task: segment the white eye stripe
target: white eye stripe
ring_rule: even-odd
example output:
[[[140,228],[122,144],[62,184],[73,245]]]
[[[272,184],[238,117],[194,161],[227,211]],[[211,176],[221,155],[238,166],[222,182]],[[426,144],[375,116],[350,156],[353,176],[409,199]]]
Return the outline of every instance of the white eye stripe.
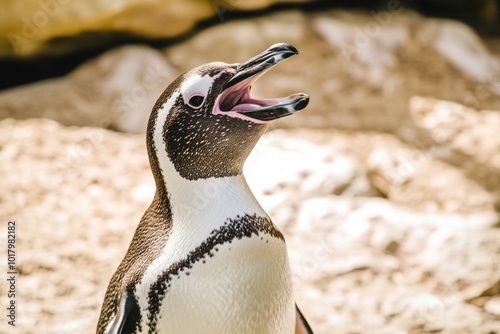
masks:
[[[202,76],[196,74],[193,75],[184,82],[180,88],[185,104],[191,105],[189,102],[193,96],[201,96],[205,99],[212,85],[215,78],[208,75]]]

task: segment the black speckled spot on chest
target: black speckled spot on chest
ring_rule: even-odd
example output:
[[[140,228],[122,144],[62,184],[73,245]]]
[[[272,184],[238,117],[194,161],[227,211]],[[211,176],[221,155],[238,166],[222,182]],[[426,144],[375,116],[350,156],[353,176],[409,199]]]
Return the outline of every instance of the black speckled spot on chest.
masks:
[[[187,270],[192,268],[195,263],[202,261],[207,257],[212,257],[216,251],[216,247],[227,243],[231,243],[235,240],[239,240],[262,234],[285,241],[282,234],[273,224],[269,218],[246,215],[242,216],[238,216],[234,219],[228,219],[223,226],[216,230],[212,231],[209,237],[201,244],[197,248],[190,252],[186,258],[173,264],[158,277],[155,283],[151,285],[148,296],[149,311],[148,320],[150,333],[155,333],[161,304],[173,279],[181,274],[182,271],[188,274]]]

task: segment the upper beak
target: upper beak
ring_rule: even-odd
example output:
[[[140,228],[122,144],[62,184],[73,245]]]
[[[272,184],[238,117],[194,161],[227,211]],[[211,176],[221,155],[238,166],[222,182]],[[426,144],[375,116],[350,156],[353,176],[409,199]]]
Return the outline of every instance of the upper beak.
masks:
[[[282,43],[273,45],[263,52],[236,67],[236,74],[223,86],[223,90],[220,101],[220,110],[223,112],[235,112],[246,117],[266,122],[285,116],[305,108],[309,101],[309,95],[302,93],[294,94],[285,98],[273,99],[256,99],[250,96],[250,88],[253,83],[275,65],[284,60],[299,53],[293,45]]]
[[[237,74],[230,79],[223,87],[224,90],[246,79],[258,74],[264,74],[264,71],[268,70],[279,62],[288,58],[294,55],[298,55],[298,52],[296,48],[290,44],[280,43],[281,44],[276,44],[270,47],[260,54],[237,66]]]

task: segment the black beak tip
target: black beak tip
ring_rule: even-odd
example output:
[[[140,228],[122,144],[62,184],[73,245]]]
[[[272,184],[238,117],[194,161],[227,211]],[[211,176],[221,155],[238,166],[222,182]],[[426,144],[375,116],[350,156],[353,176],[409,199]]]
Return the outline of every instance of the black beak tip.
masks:
[[[292,45],[288,44],[288,48],[293,54],[298,55],[299,53],[297,49]]]
[[[309,102],[309,96],[306,95],[296,102],[295,106],[295,110],[298,111],[302,110],[307,107],[307,106]]]
[[[273,52],[282,52],[287,54],[286,58],[293,55],[297,55],[299,54],[297,49],[292,45],[287,43],[277,43],[268,48],[268,50],[266,51]]]

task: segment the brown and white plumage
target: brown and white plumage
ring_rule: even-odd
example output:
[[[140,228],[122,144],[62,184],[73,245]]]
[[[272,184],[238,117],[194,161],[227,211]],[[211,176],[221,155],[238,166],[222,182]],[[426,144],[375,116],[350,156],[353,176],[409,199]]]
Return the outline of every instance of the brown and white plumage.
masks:
[[[242,170],[246,158],[271,121],[303,109],[307,104],[309,97],[302,93],[279,99],[261,100],[250,97],[250,85],[275,64],[297,53],[293,45],[277,44],[243,64],[210,63],[196,68],[182,75],[171,84],[159,98],[152,111],[147,130],[147,146],[151,167],[156,183],[156,193],[153,201],[141,220],[125,257],[111,279],[102,308],[96,333],[313,333],[294,302],[287,251],[283,236],[264,211],[247,186]]]

